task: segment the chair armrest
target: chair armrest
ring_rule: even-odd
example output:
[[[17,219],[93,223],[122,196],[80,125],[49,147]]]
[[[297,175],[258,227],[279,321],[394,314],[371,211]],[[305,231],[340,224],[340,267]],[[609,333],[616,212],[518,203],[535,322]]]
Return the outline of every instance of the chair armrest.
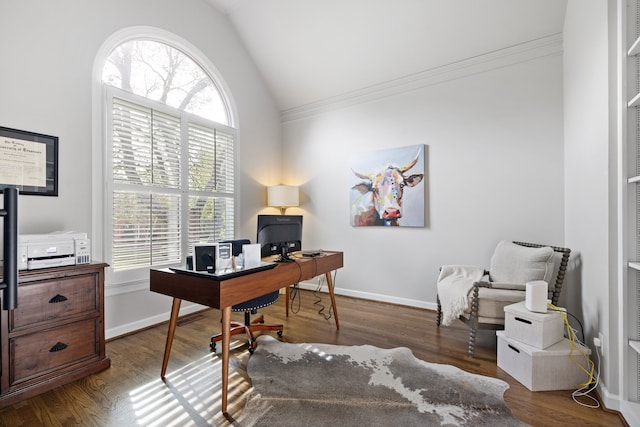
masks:
[[[481,288],[479,287],[486,288],[491,288],[492,286],[492,284],[490,282],[483,280],[472,283],[474,284],[472,285],[475,287]]]

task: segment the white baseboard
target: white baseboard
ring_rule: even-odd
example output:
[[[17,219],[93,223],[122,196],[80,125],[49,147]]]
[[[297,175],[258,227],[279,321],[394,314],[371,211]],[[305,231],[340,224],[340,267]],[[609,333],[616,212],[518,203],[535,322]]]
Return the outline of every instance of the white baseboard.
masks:
[[[369,300],[384,302],[412,307],[436,310],[437,308],[437,304],[432,302],[423,301],[412,299],[402,298],[375,293],[356,291],[337,287],[333,290],[335,294]],[[311,281],[300,282],[299,287],[306,290],[317,290],[318,284]],[[323,285],[319,292],[328,293],[327,285]]]
[[[631,426],[636,426],[640,425],[640,404],[634,402],[626,401],[622,401],[620,405],[620,412],[623,416],[626,422]]]
[[[335,294],[368,300],[383,302],[425,309],[436,310],[438,304],[431,302],[396,297],[374,293],[357,291],[336,287],[334,290]],[[105,336],[107,340],[131,333],[152,326],[168,321],[170,314],[170,310],[159,315],[150,317],[116,327],[105,330]],[[634,413],[634,411],[628,411],[621,407],[620,396],[609,392],[605,384],[600,382],[598,386],[598,392],[603,404],[607,409],[624,413],[629,412]],[[192,304],[181,308],[180,312],[180,316],[191,314],[205,309],[208,307],[197,304]],[[310,281],[301,282],[298,286],[302,289],[314,291],[318,291],[318,284],[315,278]],[[328,293],[327,284],[323,284],[319,292]]]
[[[640,404],[638,403],[626,400],[622,400],[620,394],[613,394],[609,392],[605,384],[599,382],[597,390],[603,405],[607,410],[619,412],[629,426],[640,426]]]
[[[601,399],[603,404],[607,409],[615,411],[620,411],[620,396],[616,394],[611,394],[608,390],[605,384],[601,381],[600,381],[597,388],[598,393]]]
[[[105,329],[105,338],[107,340],[131,333],[152,326],[168,321],[170,316],[170,311],[155,316],[149,317],[113,328]],[[194,313],[205,309],[208,307],[197,304],[193,304],[181,308],[179,315],[181,316]]]
[[[335,294],[369,300],[385,302],[419,308],[430,309],[434,310],[438,307],[435,303],[411,299],[401,298],[380,294],[350,290],[337,287],[334,289]],[[161,314],[114,327],[105,330],[105,338],[108,340],[168,321],[170,314],[170,310]],[[198,304],[194,304],[181,308],[180,312],[180,316],[190,314],[208,308]],[[312,281],[300,282],[300,288],[307,290],[318,290],[318,283]],[[329,293],[325,283],[320,290],[320,292]]]

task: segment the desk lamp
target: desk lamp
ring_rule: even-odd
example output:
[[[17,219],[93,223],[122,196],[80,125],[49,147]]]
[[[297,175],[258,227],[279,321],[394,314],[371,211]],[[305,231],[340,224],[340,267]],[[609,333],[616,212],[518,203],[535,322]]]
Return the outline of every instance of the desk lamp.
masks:
[[[268,192],[267,196],[268,200],[268,206],[280,208],[282,216],[284,215],[287,207],[292,207],[299,206],[299,190],[297,186],[279,185],[267,187]]]

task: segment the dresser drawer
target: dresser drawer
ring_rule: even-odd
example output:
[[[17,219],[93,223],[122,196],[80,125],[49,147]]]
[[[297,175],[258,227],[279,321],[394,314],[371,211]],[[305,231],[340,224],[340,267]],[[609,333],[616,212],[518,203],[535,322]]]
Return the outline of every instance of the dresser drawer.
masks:
[[[60,327],[17,337],[9,339],[10,361],[10,381],[12,386],[55,370],[58,376],[65,366],[70,366],[77,362],[99,356],[99,330],[100,324],[99,319],[95,318],[76,322]]]
[[[52,281],[36,282],[20,285],[18,289],[18,307],[10,313],[10,331],[12,331],[42,322],[49,322],[66,317],[99,310],[99,301],[97,297],[96,275],[90,274],[60,278]]]

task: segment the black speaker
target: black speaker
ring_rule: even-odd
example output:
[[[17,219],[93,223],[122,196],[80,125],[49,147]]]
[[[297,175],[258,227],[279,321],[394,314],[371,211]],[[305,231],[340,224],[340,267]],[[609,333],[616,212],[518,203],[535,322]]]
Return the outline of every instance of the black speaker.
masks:
[[[204,271],[215,272],[216,268],[216,244],[194,244],[193,259],[193,269],[197,271]]]

